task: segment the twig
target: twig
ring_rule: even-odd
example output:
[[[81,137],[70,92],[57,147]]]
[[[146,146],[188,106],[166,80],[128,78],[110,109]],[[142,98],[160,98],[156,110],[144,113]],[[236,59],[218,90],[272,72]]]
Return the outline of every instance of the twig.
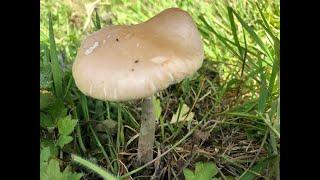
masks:
[[[243,172],[239,179],[241,179],[248,171],[249,170],[250,170],[256,161],[265,143],[268,136],[269,130],[267,130],[260,146],[257,153],[256,154],[254,158],[251,162],[249,166],[245,171],[244,174]]]

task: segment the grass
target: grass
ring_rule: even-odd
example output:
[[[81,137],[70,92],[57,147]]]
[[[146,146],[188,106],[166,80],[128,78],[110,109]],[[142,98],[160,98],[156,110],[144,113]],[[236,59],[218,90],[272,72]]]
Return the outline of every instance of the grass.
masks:
[[[61,169],[71,166],[73,172],[83,173],[82,179],[93,179],[111,174],[118,178],[147,179],[153,176],[162,179],[182,179],[184,168],[194,169],[197,162],[214,162],[218,168],[217,178],[226,179],[254,179],[258,178],[279,179],[280,135],[279,102],[279,64],[280,60],[279,1],[264,0],[256,2],[252,0],[228,1],[219,0],[215,1],[129,1],[124,0],[112,1],[65,1],[41,0],[41,18],[40,35],[41,45],[40,58],[41,132],[41,150],[50,148],[50,158],[59,160]],[[87,97],[78,90],[74,83],[71,72],[72,63],[82,40],[86,35],[111,24],[134,24],[142,22],[168,7],[179,7],[189,12],[196,23],[201,34],[205,51],[205,61],[200,70],[193,76],[156,94],[156,109],[160,113],[156,129],[155,160],[141,167],[136,166],[137,143],[139,130],[140,107],[141,101],[132,101],[124,103],[104,102]],[[76,126],[71,128],[73,139],[62,147],[56,145],[59,137],[57,122],[69,115],[78,122]],[[190,121],[170,123],[174,113],[179,118],[184,117]],[[183,105],[189,108],[185,115],[181,114]],[[150,167],[153,173],[146,174],[145,167]],[[81,162],[71,163],[75,157]],[[193,119],[186,118],[193,113]]]

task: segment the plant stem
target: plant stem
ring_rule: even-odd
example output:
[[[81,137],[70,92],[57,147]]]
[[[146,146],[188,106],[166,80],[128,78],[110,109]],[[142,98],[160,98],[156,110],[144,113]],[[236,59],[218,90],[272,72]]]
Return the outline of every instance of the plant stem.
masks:
[[[94,164],[89,161],[82,158],[73,154],[71,154],[71,158],[74,159],[72,160],[80,164],[93,171],[97,173],[104,178],[110,180],[116,180],[119,178],[116,178],[111,174],[100,167]]]
[[[155,139],[155,114],[153,106],[153,96],[143,99],[142,108],[142,113],[140,131],[139,137],[138,152],[138,159],[139,163],[145,164],[146,163],[152,160],[153,160],[153,147]]]

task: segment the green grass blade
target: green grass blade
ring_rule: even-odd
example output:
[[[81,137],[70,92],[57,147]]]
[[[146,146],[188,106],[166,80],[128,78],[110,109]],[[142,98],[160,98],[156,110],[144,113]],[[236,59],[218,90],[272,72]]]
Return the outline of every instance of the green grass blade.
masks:
[[[276,78],[278,73],[279,73],[280,69],[280,43],[275,42],[274,44],[275,58],[273,63],[271,75],[269,81],[269,88],[268,90],[270,94],[272,94],[273,88],[274,87]]]
[[[110,133],[111,132],[105,131],[108,139],[108,147],[111,158],[112,159],[117,159],[117,154],[115,149],[115,145],[113,141],[112,136]],[[118,168],[118,164],[116,163],[111,164],[114,166],[112,166],[114,170],[114,173]]]
[[[72,86],[74,81],[73,80],[73,76],[71,75],[68,82],[64,95],[64,98],[66,98],[66,95],[67,97],[69,90],[70,92],[71,86]]]
[[[91,124],[88,124],[89,128],[96,142],[98,147],[99,147],[102,152],[102,153],[110,166],[112,172],[114,172],[114,170],[111,164],[111,162],[99,139],[94,130]],[[85,118],[87,122],[90,120],[88,106],[88,104],[86,96],[81,93],[77,93],[78,98],[79,98],[83,113]]]
[[[276,37],[272,31],[272,30],[270,26],[262,12],[262,11],[258,3],[256,3],[256,5],[258,9],[263,22],[263,25],[260,20],[259,22],[258,20],[258,24],[260,24],[271,37],[273,40],[275,45],[276,44],[280,45],[280,40]]]
[[[50,54],[52,70],[53,78],[55,93],[58,98],[62,98],[63,96],[63,87],[62,89],[63,74],[62,70],[59,64],[57,53],[56,46],[53,29],[52,20],[52,16],[50,12],[49,13],[48,17],[49,19],[49,30],[50,48]]]
[[[139,124],[134,117],[126,107],[122,107],[123,112],[128,116],[128,122],[132,128],[133,127],[135,129],[139,129],[140,125]]]
[[[80,123],[78,123],[76,127],[76,132],[79,144],[81,149],[84,153],[88,151],[87,150],[82,139],[81,129],[80,127]],[[69,99],[69,104],[70,104],[73,110],[72,112],[74,120],[75,119],[79,119],[78,116],[77,111],[77,107],[76,107],[74,102],[70,94],[69,96],[67,96],[68,101]]]
[[[71,154],[71,156],[72,160],[91,170],[95,172],[104,178],[108,180],[119,180],[119,178],[114,177],[114,176],[105,170],[98,166],[80,157],[73,154]]]
[[[122,119],[121,106],[122,105],[118,104],[117,112],[118,126],[117,133],[117,137],[116,144],[117,148],[116,148],[119,153],[120,151],[120,145],[121,147],[123,140],[122,142],[123,137],[122,139],[123,136],[124,138],[123,131],[121,131],[122,127]]]
[[[124,142],[124,136],[122,115],[122,108],[120,104],[118,102],[117,104],[117,118],[118,122],[117,127],[117,134],[116,145],[116,149],[115,147],[117,154],[116,152],[117,159],[119,159],[118,155],[121,151],[121,147],[123,146]],[[117,163],[118,161],[118,165],[116,166],[120,167],[121,165],[118,160]]]
[[[255,3],[261,16],[264,23],[267,27],[269,30],[270,28],[270,27],[265,18],[259,5],[256,1]]]
[[[260,90],[259,95],[258,108],[258,112],[263,113],[265,109],[266,105],[266,103],[268,95],[267,85],[265,73],[264,68],[262,66],[262,62],[259,58],[259,62],[260,68],[261,68],[259,73],[260,77]]]
[[[199,27],[199,31],[205,36],[208,38],[205,38],[210,40],[208,41],[212,41],[210,35],[208,34],[212,33],[222,42],[224,46],[231,51],[231,53],[240,59],[244,59],[230,46],[230,44],[237,47],[236,43],[224,37],[218,33],[210,26],[205,18],[201,15],[200,14],[199,18],[204,24],[205,25],[207,29],[203,28],[202,25]],[[241,50],[242,52],[245,51],[245,53],[248,53],[258,58],[259,54],[255,54],[255,53],[248,49],[248,47],[243,47],[240,45],[239,45],[242,50]],[[253,46],[249,48],[251,48],[256,51],[258,51],[258,49]],[[270,66],[271,66],[270,62],[269,62],[265,60],[263,61]],[[266,54],[260,51],[259,53],[262,54]],[[249,59],[249,56],[245,57]],[[252,64],[255,65],[256,67],[256,64]],[[247,45],[246,43],[245,45]]]
[[[226,38],[225,38],[217,33],[208,23],[207,20],[203,17],[205,16],[200,15],[199,18],[211,32],[215,34],[217,37],[227,48],[228,49],[235,55],[240,58],[242,57],[227,43],[227,42]],[[200,29],[200,31],[204,31],[206,30]]]
[[[100,149],[102,153],[107,161],[108,165],[109,165],[112,172],[116,172],[115,171],[113,167],[109,158],[109,157],[104,149],[104,147],[102,145],[91,124],[89,124],[90,131],[91,131],[94,138],[97,144],[97,145]]]
[[[273,58],[271,54],[267,47],[265,46],[263,42],[260,38],[254,31],[240,16],[240,15],[233,10],[232,11],[233,13],[237,18],[241,24],[251,36],[254,40],[267,55],[272,61]]]
[[[252,177],[259,176],[261,177],[263,175],[257,170],[261,170],[259,169],[255,166],[251,169],[246,171],[248,172],[247,173],[241,176],[243,177],[239,178],[242,180],[253,180]],[[225,155],[220,156],[227,162],[228,162],[236,166],[245,170],[245,168],[240,164],[232,160],[232,159]],[[251,174],[249,174],[250,176],[248,177],[244,176],[248,174],[249,172]],[[258,167],[260,167],[259,165]]]
[[[260,27],[264,27],[263,28],[271,37],[274,42],[275,43],[276,43],[280,44],[280,40],[273,34],[271,29],[269,29],[260,21],[259,21],[256,23],[262,26]]]
[[[262,20],[264,24],[265,25],[261,24],[262,26],[266,31],[272,38],[274,42],[280,44],[280,42],[278,38],[273,34],[270,26],[262,12],[262,11],[258,3],[256,1],[256,5],[258,9],[261,16]]]
[[[89,121],[89,115],[88,104],[86,96],[81,93],[77,93],[78,97],[80,101],[81,106],[83,111],[84,117],[86,121]]]
[[[241,73],[240,77],[241,76],[242,78],[244,70],[246,64],[247,54],[248,50],[247,52],[247,43],[244,29],[242,28],[244,40],[245,48],[243,55],[242,64]]]
[[[232,8],[231,7],[227,7],[229,18],[232,32],[234,40],[235,43],[238,49],[239,53],[241,57],[242,60],[243,58],[243,56],[242,49],[239,42],[237,34],[237,30],[233,15],[232,10]]]
[[[263,21],[263,25],[260,20],[260,22],[258,22],[265,30],[271,37],[273,39],[274,45],[274,49],[275,53],[274,62],[273,62],[271,75],[269,81],[269,86],[268,90],[269,94],[272,94],[273,89],[275,80],[277,75],[279,71],[280,59],[280,40],[273,34],[271,29],[267,21],[264,16],[258,3],[256,3],[256,5],[259,11],[261,17]]]
[[[266,125],[267,125],[274,134],[275,135],[276,135],[279,140],[280,138],[280,134],[277,129],[273,126],[273,123],[272,125],[270,119],[267,115],[266,118],[262,117],[262,115],[260,115],[260,116],[264,122],[265,124]]]
[[[93,20],[95,28],[97,30],[101,29],[101,24],[100,17],[97,10],[95,8],[95,15],[96,13],[95,20],[94,22]]]

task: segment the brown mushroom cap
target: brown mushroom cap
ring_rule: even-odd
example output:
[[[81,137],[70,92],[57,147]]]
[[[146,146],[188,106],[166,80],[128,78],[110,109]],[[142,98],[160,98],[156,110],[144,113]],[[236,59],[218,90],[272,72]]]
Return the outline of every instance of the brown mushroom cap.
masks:
[[[201,67],[204,56],[203,48],[199,32],[190,15],[186,12],[177,8],[170,8],[162,12],[145,22],[137,25],[121,25],[109,26],[98,31],[88,36],[82,43],[73,66],[72,70],[76,85],[83,93],[96,99],[114,101],[123,101],[148,97],[157,92],[166,88],[170,85],[178,82],[191,75]]]

